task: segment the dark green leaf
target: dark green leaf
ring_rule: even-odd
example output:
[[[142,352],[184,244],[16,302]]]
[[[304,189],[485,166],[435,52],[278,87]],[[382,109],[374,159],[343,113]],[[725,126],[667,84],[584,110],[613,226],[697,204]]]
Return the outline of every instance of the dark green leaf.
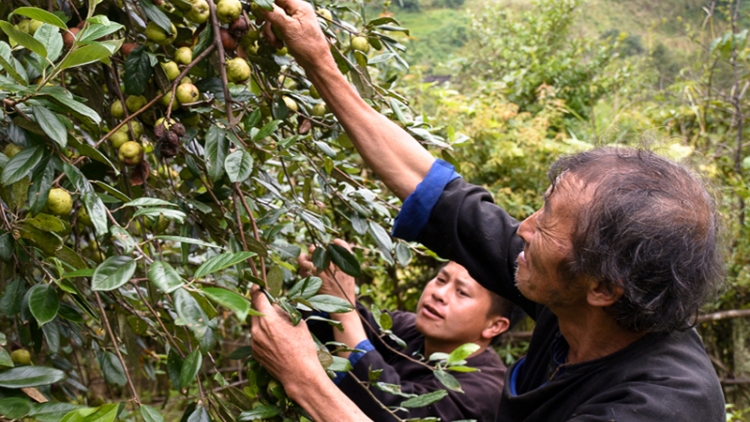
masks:
[[[408,408],[418,408],[427,406],[432,404],[440,400],[449,394],[446,390],[438,390],[432,392],[420,395],[420,396],[409,399],[401,403],[401,407]]]
[[[242,346],[235,350],[229,355],[227,357],[228,359],[233,360],[241,360],[246,358],[252,355],[252,347],[250,346]]]
[[[55,61],[59,58],[63,48],[63,40],[58,28],[51,25],[45,24],[37,29],[33,36],[44,45],[48,53],[47,59],[51,62]],[[44,61],[40,64],[45,65]]]
[[[22,300],[26,292],[26,284],[22,279],[18,278],[8,284],[2,297],[0,300],[0,311],[8,317],[18,314],[21,310]]]
[[[58,324],[53,322],[53,323],[46,324],[41,327],[48,346],[49,351],[52,355],[58,353],[60,345],[60,333]]]
[[[97,267],[92,278],[91,289],[95,291],[109,291],[118,288],[128,282],[133,275],[136,269],[136,263],[132,258],[124,256],[113,256],[108,258]]]
[[[64,372],[60,370],[41,366],[24,366],[10,369],[0,373],[0,387],[16,389],[30,387],[35,387],[53,384],[66,378]]]
[[[172,34],[171,22],[164,12],[157,7],[149,0],[141,0],[140,4],[142,8],[149,20],[155,23],[168,34]]]
[[[183,283],[182,279],[175,269],[169,264],[163,261],[155,261],[150,267],[148,273],[149,280],[161,291],[165,293],[170,293],[182,287]]]
[[[83,194],[82,198],[88,214],[95,229],[97,236],[101,236],[107,233],[107,220],[106,209],[102,201],[99,197],[92,189]]]
[[[347,300],[337,297],[323,294],[314,296],[307,299],[314,309],[325,312],[334,313],[340,313],[347,312],[353,309],[353,307]]]
[[[60,146],[60,148],[65,148],[67,145],[67,130],[56,114],[41,106],[32,106],[32,112],[37,122],[42,128],[46,134]]]
[[[27,399],[19,397],[9,397],[0,399],[0,415],[10,420],[20,419],[27,415],[31,410],[31,402]]]
[[[251,155],[243,150],[238,149],[226,157],[225,162],[225,170],[231,182],[243,182],[249,177],[252,171],[253,163],[253,159]]]
[[[171,382],[175,389],[179,390],[180,380],[180,375],[183,363],[183,359],[175,349],[170,349],[168,356],[167,363],[167,372]]]
[[[89,107],[75,99],[70,92],[59,86],[46,86],[41,88],[40,93],[41,95],[63,107],[80,118],[85,118],[91,121],[93,124],[98,125],[101,121],[99,114]]]
[[[20,7],[13,10],[13,11],[9,16],[15,15],[20,15],[43,22],[50,24],[62,29],[67,30],[68,28],[64,21],[54,14],[39,8],[33,7]]]
[[[273,120],[262,127],[253,137],[253,141],[257,141],[261,140],[275,132],[278,128],[278,126],[283,122],[280,120]]]
[[[344,247],[333,243],[329,244],[327,249],[333,263],[337,266],[344,272],[354,277],[361,277],[361,267],[356,257]]]
[[[6,349],[1,347],[0,348],[0,367],[4,367],[8,368],[13,367],[15,366],[10,355]],[[0,411],[0,415],[2,414]]]
[[[0,181],[4,185],[10,185],[28,176],[31,171],[41,160],[45,149],[38,147],[29,147],[21,151],[14,156],[3,169],[0,175]]]
[[[176,206],[178,205],[161,199],[155,198],[145,197],[141,197],[123,204],[123,206],[139,207],[146,206]]]
[[[274,4],[273,0],[256,0],[253,2],[262,8],[269,11],[273,10],[273,4]]]
[[[76,67],[106,59],[112,55],[109,48],[102,44],[97,42],[95,42],[77,49],[68,55],[59,66],[60,70]]]
[[[14,252],[14,244],[13,239],[11,233],[0,230],[0,260],[7,262],[11,259]]]
[[[42,326],[54,319],[57,314],[59,308],[59,304],[56,290],[52,286],[44,284],[36,284],[29,290],[28,301],[29,308],[32,314],[36,319],[39,325]]]
[[[173,294],[175,305],[175,309],[180,319],[174,322],[178,325],[183,325],[188,327],[194,334],[196,338],[200,339],[204,337],[208,328],[209,318],[200,306],[198,302],[185,289],[178,289]]]
[[[125,87],[125,93],[132,95],[142,95],[149,80],[153,74],[153,70],[145,46],[141,45],[134,49],[126,59],[124,66],[125,72],[123,79]]]
[[[30,35],[20,30],[16,29],[9,23],[5,21],[0,21],[0,29],[7,35],[18,43],[42,57],[47,58],[47,52],[45,46]]]
[[[99,361],[101,369],[105,379],[108,383],[120,386],[124,386],[127,382],[126,374],[121,363],[116,355],[107,351],[103,351],[99,353]]]
[[[412,259],[412,252],[408,245],[401,243],[397,243],[396,248],[395,246],[396,252],[396,257],[400,265],[404,267],[408,266]]]
[[[210,46],[213,41],[213,34],[211,25],[207,25],[200,33],[198,40],[193,50],[193,57],[197,57],[201,53]]]
[[[141,412],[141,416],[142,416],[145,422],[164,422],[164,418],[161,416],[157,410],[149,406],[141,404],[140,408]]]
[[[36,422],[57,422],[61,421],[63,417],[71,411],[81,407],[81,406],[70,403],[60,402],[48,402],[46,403],[33,403],[31,412],[29,413],[29,417],[33,417]]]
[[[245,252],[233,253],[224,253],[210,258],[197,269],[194,275],[194,279],[198,279],[212,273],[240,263],[253,256],[253,253],[244,251]]]
[[[49,165],[49,159],[43,161],[35,168],[31,178],[31,184],[28,189],[28,198],[32,215],[35,215],[41,212],[46,204],[49,193],[55,173],[54,166]]]
[[[241,422],[268,419],[280,414],[282,410],[277,407],[272,405],[262,405],[254,408],[254,409],[247,411],[243,411],[240,415],[238,420]]]
[[[464,393],[459,383],[454,376],[448,373],[443,370],[438,368],[434,372],[434,374],[443,385],[449,389],[454,391]]]
[[[313,252],[312,261],[318,271],[327,270],[330,264],[330,256],[325,248],[317,247]]]
[[[296,283],[287,293],[287,297],[293,298],[298,296],[303,298],[308,299],[316,294],[319,290],[322,285],[322,280],[318,277],[311,276],[303,279]]]
[[[202,357],[200,350],[196,349],[189,353],[185,358],[182,365],[180,373],[180,389],[189,387],[194,381],[202,365]]]
[[[379,319],[378,319],[380,327],[384,330],[389,330],[393,327],[393,323],[391,315],[388,313],[381,313]]]
[[[208,130],[205,139],[205,146],[206,164],[209,176],[213,181],[217,181],[224,173],[224,166],[229,146],[229,142],[226,138],[224,131],[213,124]]]
[[[198,406],[192,414],[188,417],[187,422],[211,422],[211,419],[207,410],[202,406]]]
[[[109,158],[97,149],[84,142],[83,143],[74,137],[68,137],[69,145],[70,145],[77,149],[81,154],[91,158],[110,167],[115,173],[116,176],[120,174],[118,166],[115,166]]]

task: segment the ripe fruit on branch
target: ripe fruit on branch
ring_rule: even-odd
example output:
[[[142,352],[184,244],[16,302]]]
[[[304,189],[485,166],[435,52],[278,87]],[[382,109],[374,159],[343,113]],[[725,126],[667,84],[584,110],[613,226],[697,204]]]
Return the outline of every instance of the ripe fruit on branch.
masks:
[[[14,156],[23,149],[23,148],[18,145],[11,143],[5,147],[5,148],[3,152],[8,158],[12,158]]]
[[[30,26],[31,20],[27,19],[23,19],[25,20],[21,20],[17,25],[17,28],[23,32],[28,33],[30,32]]]
[[[138,47],[138,44],[134,43],[124,43],[120,49],[120,51],[125,57],[129,56],[132,51],[137,47]]]
[[[119,119],[124,117],[125,113],[124,112],[124,108],[122,102],[119,100],[117,100],[111,105],[110,112],[112,116]]]
[[[50,214],[61,216],[66,216],[71,212],[73,204],[72,197],[66,190],[59,188],[52,188],[49,193],[46,206]]]
[[[237,47],[237,40],[231,35],[227,29],[221,27],[220,32],[220,36],[222,43],[222,45],[225,51],[234,51]]]
[[[318,15],[328,21],[332,21],[333,17],[332,18],[332,14],[328,9],[322,8],[321,8],[316,11]]]
[[[285,104],[288,109],[294,112],[298,112],[298,105],[295,100],[289,97],[286,96],[282,97],[282,98]]]
[[[323,117],[328,112],[327,107],[325,103],[322,102],[317,104],[312,108],[311,114],[316,117]]]
[[[362,51],[360,52],[366,53],[370,50],[370,45],[366,37],[357,36],[357,37],[352,38],[351,42],[351,46],[353,50]]]
[[[195,0],[192,4],[191,9],[184,15],[187,19],[195,23],[201,24],[207,21],[210,15],[210,9],[208,4],[206,0]]]
[[[36,31],[38,28],[42,26],[44,22],[35,19],[31,19],[30,23],[29,24],[29,34],[33,35]]]
[[[31,364],[31,355],[29,351],[25,349],[17,349],[11,353],[11,359],[14,364],[19,365],[23,365],[23,366]]]
[[[172,43],[176,39],[177,33],[176,27],[171,23],[171,32],[169,34],[156,24],[153,21],[148,23],[145,30],[145,34],[148,39],[152,41],[162,45],[166,45]]]
[[[126,165],[130,166],[134,166],[138,164],[142,159],[143,153],[143,149],[141,145],[137,142],[132,141],[128,141],[121,145],[118,152],[118,159]]]
[[[109,137],[111,143],[114,148],[119,148],[121,145],[130,140],[130,137],[127,131],[127,127],[124,126],[118,130]]]
[[[160,98],[159,103],[165,107],[168,107],[171,99],[172,97],[172,92],[171,88],[169,88],[164,95]],[[175,100],[172,107],[174,109],[176,109],[180,107],[179,101]]]
[[[196,86],[191,83],[186,83],[178,86],[176,92],[176,100],[182,104],[186,104],[196,102],[200,98],[200,93]]]
[[[216,5],[218,19],[224,23],[230,23],[238,19],[241,14],[242,10],[242,3],[238,0],[220,0]]]
[[[63,42],[65,49],[69,50],[74,44],[78,33],[80,29],[74,27],[69,29],[63,33]],[[125,49],[125,44],[122,45],[121,50]]]
[[[244,58],[237,57],[226,62],[227,77],[230,82],[236,83],[245,81],[249,78],[251,73],[251,69],[247,62]]]
[[[309,92],[310,96],[315,99],[319,99],[321,98],[319,93],[315,87],[314,85],[310,85]]]
[[[148,103],[148,101],[145,96],[140,95],[140,96],[131,95],[126,98],[126,106],[128,110],[132,113],[136,112]]]
[[[239,18],[232,22],[229,27],[229,31],[232,36],[238,39],[242,38],[249,30],[250,26],[247,20],[244,16],[240,16]]]
[[[191,48],[187,47],[181,47],[176,50],[174,58],[174,62],[178,64],[186,65],[193,61],[193,52]]]
[[[165,72],[169,80],[169,81],[173,81],[179,76],[180,72],[178,65],[173,61],[169,61],[167,62],[161,63],[161,66]]]

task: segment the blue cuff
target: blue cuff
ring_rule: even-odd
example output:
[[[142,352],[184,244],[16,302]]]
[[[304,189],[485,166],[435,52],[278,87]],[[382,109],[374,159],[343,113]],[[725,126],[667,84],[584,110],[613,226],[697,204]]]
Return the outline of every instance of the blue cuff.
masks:
[[[442,160],[437,159],[426,176],[417,186],[415,190],[405,200],[399,214],[396,218],[391,236],[410,241],[415,240],[426,224],[434,207],[448,183],[461,176],[457,173],[452,165]]]
[[[363,356],[364,357],[369,351],[376,350],[368,338],[358,343],[355,349],[361,350],[359,351],[351,353],[348,359],[353,368]],[[338,372],[335,377],[333,381],[337,385],[345,378],[348,373],[346,372]]]

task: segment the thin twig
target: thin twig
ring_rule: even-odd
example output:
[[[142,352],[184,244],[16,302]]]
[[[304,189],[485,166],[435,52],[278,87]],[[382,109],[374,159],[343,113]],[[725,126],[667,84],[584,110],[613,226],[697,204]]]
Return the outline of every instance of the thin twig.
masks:
[[[213,42],[218,51],[219,59],[219,70],[223,86],[225,104],[228,124],[227,129],[232,130],[235,124],[234,117],[232,111],[232,102],[228,86],[228,82],[225,63],[225,53],[221,38],[220,26],[216,9],[216,6],[213,0],[207,0],[209,7],[214,40]]]

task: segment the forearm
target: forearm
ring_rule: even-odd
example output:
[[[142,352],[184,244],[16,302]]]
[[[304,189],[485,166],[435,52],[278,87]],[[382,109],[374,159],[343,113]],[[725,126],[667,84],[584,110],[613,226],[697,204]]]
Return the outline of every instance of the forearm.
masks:
[[[331,318],[341,322],[344,329],[343,332],[337,329],[333,330],[335,341],[345,344],[350,348],[354,348],[364,340],[368,338],[365,332],[364,328],[357,312],[354,310],[348,313],[332,314]],[[339,356],[346,358],[352,353],[348,352],[338,352]]]
[[[315,421],[338,422],[358,422],[371,421],[354,402],[349,399],[328,377],[322,370],[308,373],[306,379],[292,385],[285,385],[285,389],[291,398],[308,412]]]
[[[434,160],[430,153],[426,150],[408,133],[386,117],[377,112],[364,101],[337,68],[333,58],[329,55],[313,64],[305,66],[306,73],[330,109],[335,114],[366,163],[395,194],[403,200],[411,193],[427,174]]]

